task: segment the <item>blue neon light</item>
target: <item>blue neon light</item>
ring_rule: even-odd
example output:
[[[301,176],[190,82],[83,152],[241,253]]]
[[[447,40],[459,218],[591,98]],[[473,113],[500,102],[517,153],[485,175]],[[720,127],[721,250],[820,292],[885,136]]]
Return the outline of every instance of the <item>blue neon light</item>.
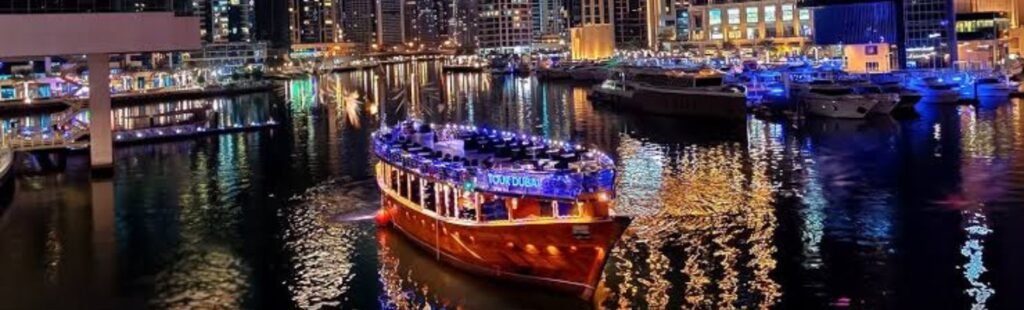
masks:
[[[541,182],[538,178],[530,176],[510,175],[501,175],[493,173],[489,173],[487,176],[488,183],[492,186],[501,186],[513,188],[541,188]]]

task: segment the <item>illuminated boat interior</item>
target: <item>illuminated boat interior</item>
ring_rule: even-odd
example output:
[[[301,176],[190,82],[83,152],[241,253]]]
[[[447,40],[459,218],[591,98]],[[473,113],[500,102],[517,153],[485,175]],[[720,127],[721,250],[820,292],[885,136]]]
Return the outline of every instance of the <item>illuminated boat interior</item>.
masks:
[[[390,195],[399,197],[412,207],[454,223],[478,225],[496,225],[565,222],[587,222],[612,217],[611,203],[614,181],[614,163],[607,155],[578,145],[541,138],[463,125],[436,125],[413,121],[405,121],[394,127],[381,130],[374,134],[374,151],[381,160],[377,173],[381,187]]]

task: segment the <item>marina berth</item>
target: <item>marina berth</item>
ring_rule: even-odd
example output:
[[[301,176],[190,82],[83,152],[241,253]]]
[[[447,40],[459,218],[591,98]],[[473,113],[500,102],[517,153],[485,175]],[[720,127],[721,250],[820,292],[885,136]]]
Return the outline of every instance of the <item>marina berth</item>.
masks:
[[[592,297],[610,251],[631,220],[614,213],[614,161],[603,153],[570,143],[464,125],[432,125],[410,120],[374,133],[374,152],[380,161],[376,166],[377,181],[382,193],[381,223],[387,222],[439,260],[470,272],[570,293],[585,299]]]

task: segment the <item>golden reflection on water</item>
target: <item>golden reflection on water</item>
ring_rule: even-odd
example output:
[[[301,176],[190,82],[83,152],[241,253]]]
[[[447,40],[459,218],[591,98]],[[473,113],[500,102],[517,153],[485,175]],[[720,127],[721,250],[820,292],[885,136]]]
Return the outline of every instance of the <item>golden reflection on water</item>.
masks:
[[[780,285],[769,276],[775,266],[773,236],[777,225],[771,204],[773,199],[765,155],[755,148],[750,150],[740,143],[724,143],[709,145],[652,145],[623,134],[618,152],[620,159],[618,211],[637,215],[612,256],[613,268],[608,276],[619,280],[606,307],[660,309],[676,303],[693,308],[727,308],[748,307],[769,308],[777,302],[780,295]]]
[[[338,216],[364,210],[373,210],[377,205],[374,198],[375,193],[364,186],[353,186],[358,183],[335,182],[331,181],[311,188],[301,195],[290,199],[301,203],[287,209],[284,213],[286,224],[284,236],[286,251],[292,271],[286,285],[296,306],[303,309],[319,309],[339,306],[343,296],[350,288],[353,275],[354,259],[357,245],[369,236],[370,230],[365,229],[366,222],[359,222],[355,219],[347,219],[337,220]]]

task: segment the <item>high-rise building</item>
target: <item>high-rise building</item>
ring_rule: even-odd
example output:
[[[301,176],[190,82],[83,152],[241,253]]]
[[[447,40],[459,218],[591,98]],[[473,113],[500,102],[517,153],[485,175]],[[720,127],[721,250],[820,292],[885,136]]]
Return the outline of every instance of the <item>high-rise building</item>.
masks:
[[[647,7],[646,9],[647,0],[613,0],[615,47],[621,49],[641,49],[648,47],[647,24]]]
[[[543,36],[556,35],[564,36],[566,30],[565,9],[562,0],[533,0],[532,5],[532,31],[534,41],[539,41]]]
[[[341,41],[342,37],[338,16],[337,0],[289,0],[290,27],[289,27],[291,44],[333,43]]]
[[[255,21],[255,15],[252,0],[197,0],[192,2],[193,6],[192,12],[200,17],[201,23],[200,34],[205,43],[251,42],[253,38],[252,28]]]
[[[897,11],[898,15],[897,19],[899,35],[901,45],[898,49],[902,66],[908,68],[951,67],[957,58],[956,37],[954,29],[955,25],[954,5],[952,0],[900,0],[898,4]]]
[[[422,45],[429,48],[435,48],[442,44],[448,37],[450,12],[451,6],[448,1],[430,0],[405,0],[404,18],[405,26],[405,40],[416,45]]]
[[[517,54],[529,51],[533,38],[532,30],[533,26],[530,0],[481,0],[478,18],[478,25],[479,29],[477,34],[480,50],[485,53],[492,52],[506,54]]]
[[[376,0],[376,35],[377,33],[376,43],[383,48],[387,48],[406,43],[405,38],[404,6],[402,0]]]
[[[370,46],[377,43],[377,8],[374,0],[344,0],[340,2],[342,17],[342,37],[345,42],[354,43],[367,46]]]
[[[453,7],[451,9],[452,15],[449,20],[449,38],[453,40],[457,46],[466,49],[476,49],[479,45],[479,39],[477,36],[478,30],[477,23],[479,16],[479,2],[474,0],[455,0],[451,2]]]

